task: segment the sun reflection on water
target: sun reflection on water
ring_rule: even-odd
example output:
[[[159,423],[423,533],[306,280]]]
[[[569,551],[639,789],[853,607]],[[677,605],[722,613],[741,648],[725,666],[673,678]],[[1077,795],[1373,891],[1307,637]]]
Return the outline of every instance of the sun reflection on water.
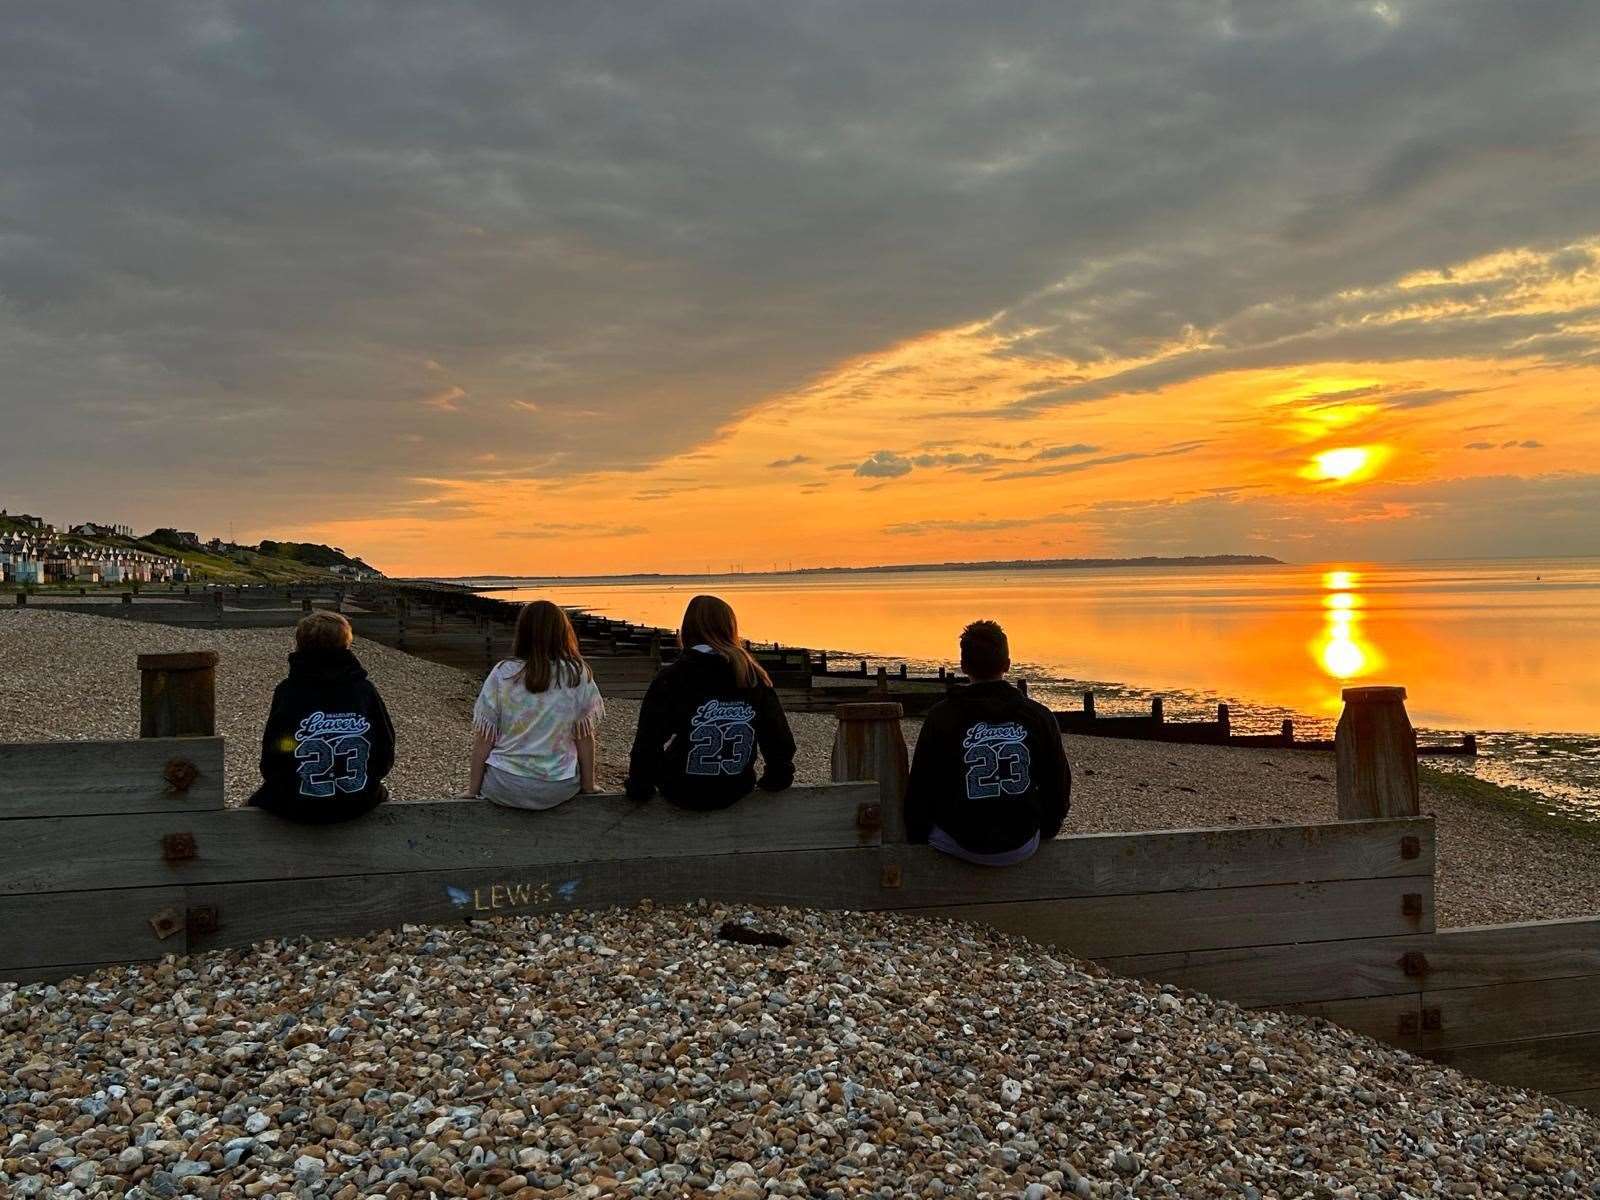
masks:
[[[1347,570],[1331,570],[1322,575],[1324,622],[1323,627],[1311,646],[1313,656],[1325,674],[1341,682],[1369,675],[1382,667],[1384,658],[1374,645],[1363,636],[1361,629],[1363,600],[1359,592],[1361,577],[1359,572]]]

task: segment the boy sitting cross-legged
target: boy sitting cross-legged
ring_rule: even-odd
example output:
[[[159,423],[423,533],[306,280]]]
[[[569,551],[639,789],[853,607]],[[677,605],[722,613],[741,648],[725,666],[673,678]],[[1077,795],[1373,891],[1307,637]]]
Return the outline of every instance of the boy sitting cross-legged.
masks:
[[[930,710],[917,741],[905,799],[907,838],[978,865],[1003,866],[1023,861],[1060,832],[1070,803],[1070,773],[1056,719],[1044,706],[1024,696],[1003,678],[1011,666],[1006,635],[996,622],[983,620],[968,625],[960,637],[961,666],[972,682]]]
[[[303,618],[295,629],[296,650],[289,656],[290,672],[275,690],[263,737],[260,767],[264,782],[248,803],[298,822],[324,824],[361,816],[389,797],[382,781],[394,765],[395,735],[385,704],[350,648],[354,637],[348,621],[338,613],[318,610]]]

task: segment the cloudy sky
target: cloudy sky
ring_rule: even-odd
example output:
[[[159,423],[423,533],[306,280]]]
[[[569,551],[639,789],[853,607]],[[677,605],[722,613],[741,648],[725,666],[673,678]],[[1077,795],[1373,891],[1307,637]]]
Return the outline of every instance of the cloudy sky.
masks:
[[[570,572],[1101,554],[1255,551],[1296,559],[1600,552],[1600,6],[1585,0],[974,3],[106,3],[55,0],[7,9],[0,70],[0,503],[49,516],[334,541],[395,572]]]

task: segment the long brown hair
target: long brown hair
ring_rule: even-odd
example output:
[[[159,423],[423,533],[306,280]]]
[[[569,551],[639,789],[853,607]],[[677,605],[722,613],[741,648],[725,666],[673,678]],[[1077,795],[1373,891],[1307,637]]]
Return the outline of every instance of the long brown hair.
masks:
[[[688,602],[680,627],[679,636],[680,648],[686,650],[698,644],[708,645],[731,664],[739,687],[771,686],[770,677],[750,653],[739,635],[736,616],[731,606],[719,597],[708,595],[697,595]]]
[[[548,600],[536,600],[524,606],[519,614],[513,638],[512,657],[522,661],[521,676],[530,693],[546,692],[552,685],[572,687],[582,682],[588,672],[573,625],[563,609]]]

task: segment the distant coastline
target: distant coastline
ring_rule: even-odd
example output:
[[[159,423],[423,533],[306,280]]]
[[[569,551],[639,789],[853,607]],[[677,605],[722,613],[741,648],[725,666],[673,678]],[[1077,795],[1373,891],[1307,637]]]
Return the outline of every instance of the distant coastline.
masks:
[[[813,567],[779,571],[691,572],[674,573],[646,572],[615,575],[516,575],[482,574],[447,577],[422,577],[435,582],[458,584],[498,584],[527,581],[540,583],[656,580],[718,579],[859,574],[1015,570],[1138,568],[1197,568],[1239,566],[1276,566],[1288,564],[1270,555],[1221,554],[1165,557],[1021,559],[900,564]]]

